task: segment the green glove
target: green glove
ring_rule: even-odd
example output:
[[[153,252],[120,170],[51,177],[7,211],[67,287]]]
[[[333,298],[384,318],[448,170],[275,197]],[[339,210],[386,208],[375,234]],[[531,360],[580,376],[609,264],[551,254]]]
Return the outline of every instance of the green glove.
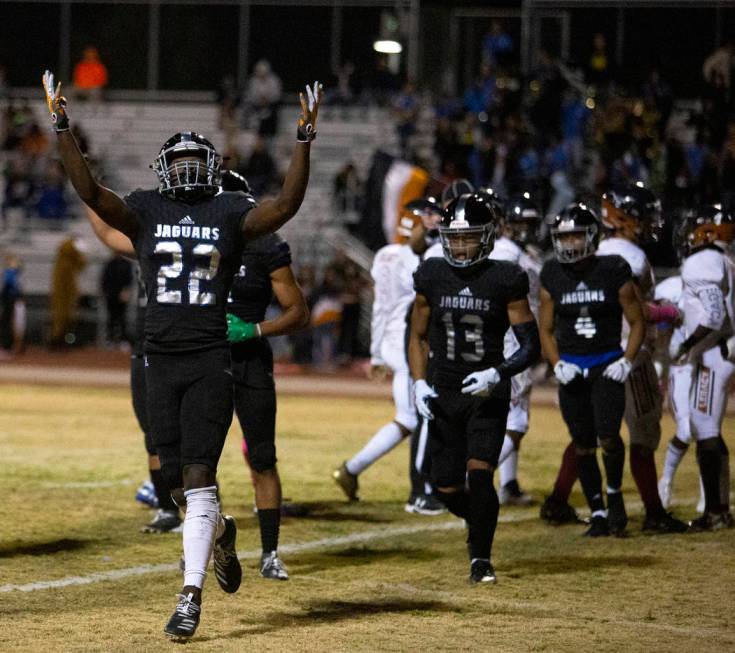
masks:
[[[260,336],[259,324],[247,322],[228,312],[226,316],[228,328],[227,338],[230,343],[236,343],[245,341]]]

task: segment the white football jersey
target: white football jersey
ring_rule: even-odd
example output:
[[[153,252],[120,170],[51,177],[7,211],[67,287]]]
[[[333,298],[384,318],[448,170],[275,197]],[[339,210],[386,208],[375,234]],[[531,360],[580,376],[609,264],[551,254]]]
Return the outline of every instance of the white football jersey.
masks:
[[[715,331],[695,348],[697,353],[713,347],[721,338],[731,335],[735,327],[735,314],[733,310],[735,303],[735,263],[719,249],[712,247],[707,247],[696,252],[685,259],[682,268],[684,323],[687,337],[693,334],[699,324]]]
[[[503,260],[512,262],[518,264],[527,274],[529,281],[529,292],[528,296],[529,304],[534,315],[538,320],[538,313],[540,302],[540,274],[542,267],[543,261],[526,250],[522,248],[514,241],[504,236],[502,236],[495,241],[493,249],[488,258],[495,260]]]
[[[655,284],[655,279],[652,268],[643,250],[637,244],[622,238],[612,237],[604,239],[600,242],[597,252],[599,256],[612,255],[621,256],[630,266],[634,279],[640,290],[644,302],[653,299]],[[646,334],[644,338],[644,346],[652,350],[656,339],[655,325],[649,324],[646,329]],[[627,322],[623,319],[622,342],[622,347],[626,348],[629,329]]]
[[[412,252],[409,245],[389,244],[378,251],[374,257],[371,273],[374,283],[374,300],[372,308],[371,335],[371,359],[376,364],[384,362],[380,353],[383,342],[389,339],[402,347],[406,324],[406,318],[409,307],[414,300],[413,273],[419,265],[419,257]]]

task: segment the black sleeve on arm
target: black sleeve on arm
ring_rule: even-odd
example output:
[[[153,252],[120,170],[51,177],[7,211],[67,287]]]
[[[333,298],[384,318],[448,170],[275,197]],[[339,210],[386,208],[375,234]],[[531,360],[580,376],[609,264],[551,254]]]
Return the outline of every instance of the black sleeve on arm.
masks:
[[[507,379],[521,372],[537,361],[540,355],[540,342],[538,328],[537,324],[535,320],[513,325],[511,327],[515,336],[519,343],[520,347],[516,352],[502,363],[496,368],[502,379]]]

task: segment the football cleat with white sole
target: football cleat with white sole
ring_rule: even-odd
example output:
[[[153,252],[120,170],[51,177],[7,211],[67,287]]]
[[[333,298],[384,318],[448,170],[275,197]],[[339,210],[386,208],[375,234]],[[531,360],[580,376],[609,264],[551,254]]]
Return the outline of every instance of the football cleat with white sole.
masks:
[[[263,578],[278,580],[288,580],[289,578],[288,572],[283,562],[278,556],[276,551],[270,551],[272,552],[262,554],[261,560],[260,573]]]
[[[662,477],[659,481],[658,486],[659,497],[664,508],[668,509],[670,506],[672,498],[673,484],[671,480]]]
[[[405,512],[429,516],[434,516],[443,514],[447,510],[443,503],[437,499],[432,495],[417,495],[410,497],[404,508]]]
[[[532,496],[522,490],[518,485],[517,481],[514,480],[500,487],[498,491],[498,497],[500,505],[523,506],[528,506],[533,505],[534,501]]]
[[[141,528],[141,533],[156,534],[171,532],[181,532],[182,521],[178,511],[159,509],[151,522]]]
[[[469,580],[471,584],[492,584],[496,583],[496,575],[494,569],[489,560],[481,559],[473,559],[471,564]]]
[[[241,583],[242,575],[242,569],[236,551],[236,542],[237,528],[234,518],[230,516],[224,516],[225,530],[222,536],[216,540],[213,551],[214,572],[221,589],[227,593],[233,593],[237,591]]]
[[[193,636],[199,624],[201,611],[201,606],[194,602],[192,594],[185,595],[179,594],[177,604],[173,614],[164,628],[164,632],[173,639],[187,639]]]
[[[733,527],[733,517],[729,512],[715,513],[709,512],[705,512],[702,516],[689,522],[688,528],[689,532],[697,532],[716,531]]]

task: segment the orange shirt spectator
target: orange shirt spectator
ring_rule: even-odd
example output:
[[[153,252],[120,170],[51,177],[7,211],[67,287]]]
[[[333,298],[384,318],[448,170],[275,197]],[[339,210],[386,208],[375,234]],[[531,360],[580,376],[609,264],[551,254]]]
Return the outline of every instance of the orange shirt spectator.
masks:
[[[95,47],[87,46],[84,51],[83,59],[75,66],[73,79],[75,87],[79,90],[91,90],[100,89],[106,86],[108,81],[108,73],[106,67],[99,58],[99,53]]]

